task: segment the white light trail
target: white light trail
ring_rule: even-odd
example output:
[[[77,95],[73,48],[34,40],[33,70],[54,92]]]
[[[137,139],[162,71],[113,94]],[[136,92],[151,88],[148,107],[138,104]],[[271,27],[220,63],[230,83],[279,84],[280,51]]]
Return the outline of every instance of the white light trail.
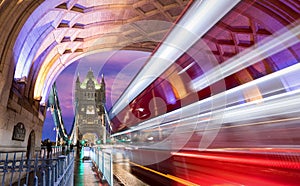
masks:
[[[244,90],[245,90],[252,86],[265,87],[267,83],[271,85],[274,83],[278,84],[279,81],[283,81],[286,77],[297,74],[300,74],[300,62],[294,65],[273,73],[239,86],[226,91],[223,93],[218,94],[168,113],[143,122],[125,131],[117,133],[111,136],[117,136],[131,132],[164,126],[180,124],[181,125],[196,125],[204,122],[208,122],[214,118],[210,118],[212,111],[216,116],[219,112],[224,119],[224,122],[236,122],[245,119],[253,119],[270,116],[300,112],[300,82],[293,84],[294,87],[299,87],[295,91],[285,92],[289,87],[281,87],[281,91],[285,93],[270,95],[269,92],[278,92],[279,89],[275,87],[270,87],[266,88],[265,92],[262,92],[262,96],[266,96],[262,100],[254,101],[246,103],[240,104],[239,95],[243,95]],[[227,99],[224,113],[224,105],[219,105],[212,110],[211,109],[211,102],[224,104],[224,95]],[[198,119],[198,123],[194,122]]]
[[[300,34],[300,24],[294,24],[297,25],[289,30],[285,28],[271,36],[270,36],[263,41],[265,43],[258,43],[226,61],[218,66],[218,71],[223,73],[216,73],[216,70],[214,68],[207,72],[202,76],[193,81],[191,85],[194,90],[198,91],[207,87],[218,81],[252,65],[258,62],[291,46],[299,42],[298,38]],[[209,78],[209,82],[207,81]]]
[[[238,3],[241,1],[239,0],[222,1],[218,0],[205,0],[201,1],[195,1],[193,4],[179,22],[170,33],[166,39],[158,49],[156,52],[124,92],[120,98],[115,104],[112,108],[109,114],[110,118],[113,118],[115,116],[123,109],[138,95],[148,86],[160,75],[168,68],[185,52],[196,42],[212,27],[227,13]]]

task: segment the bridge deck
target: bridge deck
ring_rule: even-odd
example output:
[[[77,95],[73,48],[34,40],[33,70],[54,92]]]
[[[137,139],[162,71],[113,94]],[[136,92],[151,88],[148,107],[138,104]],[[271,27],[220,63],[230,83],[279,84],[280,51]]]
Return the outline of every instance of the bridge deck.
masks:
[[[81,160],[78,158],[76,158],[74,170],[74,185],[77,186],[82,186],[86,185],[91,186],[99,186],[103,185],[100,178],[97,173],[93,171],[93,165],[91,161],[85,161]]]
[[[92,160],[82,160],[77,156],[75,160],[74,171],[74,185],[77,186],[104,186],[108,185],[106,182],[101,180],[101,178],[100,173],[97,172],[93,164]],[[129,172],[131,171],[128,168],[128,163],[121,162],[119,163],[114,163],[113,170],[114,178],[113,185],[116,186],[148,186]]]

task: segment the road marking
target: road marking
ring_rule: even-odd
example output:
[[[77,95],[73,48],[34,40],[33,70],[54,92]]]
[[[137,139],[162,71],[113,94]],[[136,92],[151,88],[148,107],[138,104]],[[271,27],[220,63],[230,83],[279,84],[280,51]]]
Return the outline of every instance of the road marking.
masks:
[[[169,174],[165,174],[154,170],[138,164],[132,162],[128,162],[133,165],[149,171],[157,174],[172,180],[180,183],[184,185],[193,186],[199,186],[199,185],[189,181],[183,179]]]

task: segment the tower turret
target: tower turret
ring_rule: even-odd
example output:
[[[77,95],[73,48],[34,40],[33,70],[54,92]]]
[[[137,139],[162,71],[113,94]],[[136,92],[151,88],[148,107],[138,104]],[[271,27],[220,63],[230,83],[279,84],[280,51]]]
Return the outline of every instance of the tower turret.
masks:
[[[102,73],[102,77],[100,85],[101,85],[100,90],[101,97],[101,101],[104,105],[106,102],[106,97],[105,92],[106,94],[106,90],[104,76]]]
[[[78,75],[76,82],[76,94],[78,122],[78,131],[82,134],[82,138],[94,143],[96,139],[102,139],[104,143],[106,141],[105,118],[105,112],[104,108],[105,102],[105,87],[104,76],[99,84],[97,80],[94,75],[92,69],[90,69],[85,77],[81,82]]]
[[[76,98],[80,96],[79,93],[80,95],[79,91],[80,93],[80,89],[81,81],[80,83],[79,73],[78,73],[76,81],[76,83],[75,87],[76,85],[75,90],[75,96]]]

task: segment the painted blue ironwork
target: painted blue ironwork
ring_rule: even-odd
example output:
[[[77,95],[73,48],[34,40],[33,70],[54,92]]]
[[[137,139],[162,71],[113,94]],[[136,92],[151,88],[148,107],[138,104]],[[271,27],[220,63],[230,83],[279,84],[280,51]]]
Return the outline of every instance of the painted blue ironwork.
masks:
[[[102,104],[102,106],[104,110],[105,116],[105,121],[106,131],[110,136],[112,132],[112,126],[111,121],[108,114],[107,110],[104,104]]]
[[[0,152],[0,186],[19,186],[28,185],[39,186],[37,185],[46,186],[59,186],[57,185],[66,186],[73,185],[74,173],[74,151],[64,156],[62,151],[57,151],[62,148],[53,147],[54,151],[51,155],[50,158],[46,158],[46,151],[42,150],[36,153],[34,158],[27,158],[25,154],[27,153],[22,151],[18,152]]]
[[[93,147],[95,148],[91,148],[91,158],[96,165],[97,169],[102,173],[103,177],[103,179],[107,181],[109,185],[113,185],[113,165],[112,152],[102,149],[99,147]]]
[[[58,129],[59,135],[68,145],[73,141],[72,137],[74,137],[73,133],[75,130],[74,131],[75,125],[75,121],[76,123],[75,116],[74,118],[70,133],[68,135],[65,128],[62,116],[62,111],[61,113],[60,105],[58,97],[57,88],[56,90],[56,85],[55,82],[52,86],[52,88],[49,94],[48,101],[48,105],[46,106],[50,107],[52,116],[56,127]],[[76,112],[75,115],[76,117]]]

